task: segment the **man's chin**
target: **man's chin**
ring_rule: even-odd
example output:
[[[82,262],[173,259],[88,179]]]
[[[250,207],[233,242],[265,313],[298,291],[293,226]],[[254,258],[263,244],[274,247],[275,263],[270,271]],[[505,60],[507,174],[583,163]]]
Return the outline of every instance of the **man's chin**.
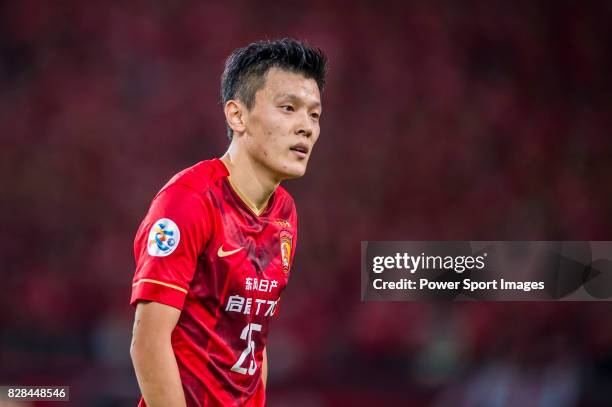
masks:
[[[304,165],[292,165],[294,166],[290,166],[283,171],[282,178],[284,180],[294,179],[302,177],[305,174],[306,170],[306,166]]]

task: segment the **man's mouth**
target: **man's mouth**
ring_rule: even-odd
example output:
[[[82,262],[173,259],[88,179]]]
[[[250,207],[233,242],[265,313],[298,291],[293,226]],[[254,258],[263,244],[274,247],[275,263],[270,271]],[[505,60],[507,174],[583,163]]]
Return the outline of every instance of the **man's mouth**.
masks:
[[[299,157],[303,158],[307,156],[309,151],[309,147],[306,144],[302,143],[298,143],[289,148],[291,149],[290,150],[295,152]]]

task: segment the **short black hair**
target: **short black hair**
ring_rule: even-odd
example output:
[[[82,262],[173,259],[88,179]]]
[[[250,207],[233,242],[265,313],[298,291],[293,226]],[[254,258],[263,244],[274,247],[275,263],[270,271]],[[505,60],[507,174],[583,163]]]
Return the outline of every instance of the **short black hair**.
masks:
[[[307,78],[315,80],[321,93],[323,91],[327,69],[327,58],[321,49],[311,47],[300,41],[290,38],[284,38],[273,41],[260,41],[252,43],[245,47],[237,49],[227,58],[224,71],[221,78],[221,99],[223,106],[231,99],[241,100],[250,111],[254,103],[256,92],[265,85],[265,76],[269,69],[275,67],[301,74]],[[228,127],[228,138],[232,139],[232,130]]]

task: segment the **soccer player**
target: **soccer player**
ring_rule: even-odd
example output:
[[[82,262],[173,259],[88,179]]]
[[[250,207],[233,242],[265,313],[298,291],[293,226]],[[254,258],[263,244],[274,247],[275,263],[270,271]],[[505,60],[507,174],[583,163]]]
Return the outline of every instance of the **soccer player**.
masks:
[[[283,180],[301,177],[305,172],[308,160],[320,132],[321,94],[325,82],[326,58],[322,52],[293,39],[275,41],[261,41],[237,50],[227,59],[222,79],[221,92],[230,143],[228,150],[221,158],[201,162],[175,175],[155,196],[135,238],[134,249],[137,267],[133,281],[131,304],[136,306],[131,355],[142,396],[139,406],[264,406],[267,369],[266,344],[270,321],[277,313],[280,296],[287,283],[294,255],[297,236],[297,216],[292,198],[279,184]]]

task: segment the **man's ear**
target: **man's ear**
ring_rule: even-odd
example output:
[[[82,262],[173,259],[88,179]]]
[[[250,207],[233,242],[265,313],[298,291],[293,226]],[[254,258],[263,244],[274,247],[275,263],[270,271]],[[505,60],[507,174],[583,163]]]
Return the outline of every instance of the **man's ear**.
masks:
[[[234,133],[243,133],[245,130],[245,122],[247,111],[246,106],[240,102],[236,100],[230,100],[225,103],[224,111],[227,123]]]

